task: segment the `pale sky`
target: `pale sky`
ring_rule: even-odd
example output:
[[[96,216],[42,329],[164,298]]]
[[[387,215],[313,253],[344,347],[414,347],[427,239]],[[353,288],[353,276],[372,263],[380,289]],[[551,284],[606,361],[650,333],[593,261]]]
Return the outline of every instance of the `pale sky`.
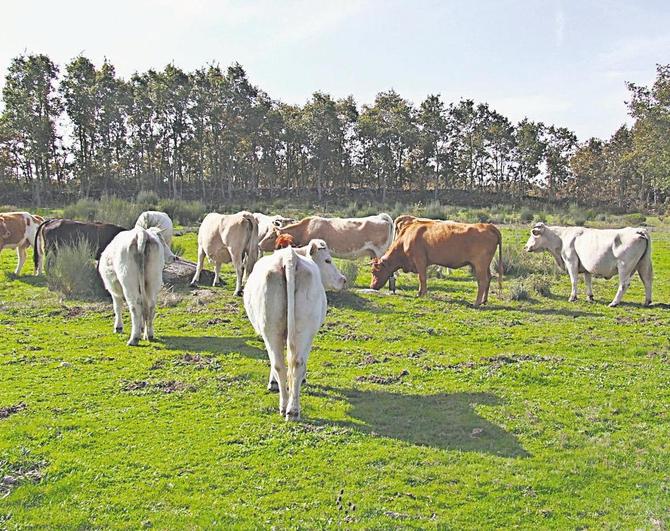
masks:
[[[3,18],[0,34],[0,85],[12,58],[22,53],[45,53],[62,67],[80,53],[99,65],[106,56],[123,77],[149,68],[160,69],[171,62],[188,71],[215,61],[224,67],[236,61],[242,64],[251,80],[272,97],[289,103],[304,103],[314,91],[321,90],[337,98],[353,94],[358,104],[371,103],[377,92],[392,88],[417,105],[429,94],[440,94],[447,103],[464,97],[486,102],[515,122],[523,118],[569,127],[583,140],[591,136],[609,137],[620,124],[627,122],[625,80],[648,85],[654,80],[656,63],[670,64],[670,1],[652,0],[459,0],[283,0],[118,0],[101,2],[93,0],[4,0],[0,9]]]

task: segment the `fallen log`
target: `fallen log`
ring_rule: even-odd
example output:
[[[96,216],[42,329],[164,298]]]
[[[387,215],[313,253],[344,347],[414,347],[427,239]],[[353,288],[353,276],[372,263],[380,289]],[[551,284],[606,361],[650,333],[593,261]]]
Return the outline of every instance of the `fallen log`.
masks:
[[[192,262],[181,259],[179,259],[165,267],[163,271],[163,282],[167,285],[177,285],[190,284],[196,269],[196,264]],[[204,269],[201,272],[200,278],[198,284],[202,285],[211,286],[214,279],[214,273]]]

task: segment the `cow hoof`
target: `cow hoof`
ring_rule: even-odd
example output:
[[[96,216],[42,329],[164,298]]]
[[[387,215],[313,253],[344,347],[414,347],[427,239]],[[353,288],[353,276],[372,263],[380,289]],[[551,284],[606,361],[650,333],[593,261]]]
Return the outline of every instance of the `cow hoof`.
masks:
[[[114,332],[118,334],[123,333],[123,327],[116,327],[114,330]]]
[[[607,306],[611,307],[615,307],[618,306],[618,303],[614,302],[612,302]]]
[[[243,291],[241,290],[237,291],[235,291],[234,294],[236,296],[241,296],[239,297],[243,296]]]
[[[577,301],[577,297],[576,296],[574,297],[571,296],[568,300],[570,302],[575,302]]]
[[[285,416],[286,421],[296,421],[300,420],[300,413],[297,411],[288,411],[286,414],[286,418]]]
[[[150,341],[154,341],[155,337],[154,339],[154,335],[149,335],[148,337],[147,335],[147,340]]]
[[[652,302],[651,300],[645,300],[644,305],[646,307],[651,306]]]
[[[135,338],[131,338],[127,343],[128,346],[138,346],[139,342],[139,339]]]
[[[281,407],[279,411],[281,416],[284,417],[286,414],[286,409]]]
[[[588,296],[587,299],[588,302],[593,303],[594,301],[594,297],[591,295],[592,296]]]
[[[272,381],[267,387],[268,392],[276,393],[279,392],[279,387],[277,382],[276,381]]]
[[[197,284],[196,282],[192,282],[188,285],[192,288],[197,288]]]

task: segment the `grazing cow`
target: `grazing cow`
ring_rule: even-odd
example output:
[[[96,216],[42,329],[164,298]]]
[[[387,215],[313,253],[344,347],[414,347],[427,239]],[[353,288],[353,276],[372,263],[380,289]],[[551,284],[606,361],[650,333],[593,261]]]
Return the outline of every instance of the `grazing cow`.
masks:
[[[158,211],[144,211],[137,219],[135,226],[143,228],[147,230],[153,227],[160,229],[163,239],[168,246],[171,246],[173,235],[173,224],[168,214]]]
[[[173,262],[175,258],[162,236],[162,231],[155,227],[148,230],[138,227],[130,230],[119,232],[102,253],[98,265],[98,271],[107,290],[112,296],[115,316],[114,329],[116,333],[123,333],[123,324],[121,312],[124,297],[131,315],[132,329],[127,345],[136,347],[143,333],[145,340],[154,340],[154,319],[157,296],[162,286],[162,273],[165,265]]]
[[[290,234],[294,239],[295,245],[300,246],[304,245],[313,239],[323,239],[327,244],[333,256],[346,259],[355,259],[364,256],[374,258],[380,258],[393,242],[393,221],[388,214],[383,213],[378,215],[360,218],[327,218],[316,216],[308,217],[282,228],[277,228],[263,239],[260,244],[262,251],[271,251],[275,246],[275,240],[281,234]],[[392,279],[390,288],[394,289],[394,279]]]
[[[37,230],[34,257],[35,274],[38,275],[44,269],[44,257],[48,254],[55,254],[59,246],[68,245],[75,245],[81,241],[85,241],[90,244],[95,253],[94,259],[99,260],[101,253],[117,234],[127,229],[113,224],[101,223],[83,222],[65,219],[50,219],[41,224]]]
[[[279,413],[286,416],[286,420],[296,420],[300,418],[300,388],[305,374],[307,360],[314,336],[324,321],[327,305],[325,289],[343,290],[346,280],[333,264],[326,243],[321,240],[312,240],[303,249],[285,248],[260,259],[248,279],[244,294],[244,305],[248,316],[256,332],[263,338],[271,363],[271,370],[268,388],[272,389],[273,380],[279,381]],[[286,363],[284,357],[285,346],[287,351]]]
[[[633,274],[637,271],[645,287],[645,305],[650,305],[652,301],[652,283],[653,273],[651,257],[651,237],[645,228],[599,229],[576,227],[547,226],[543,223],[538,223],[532,228],[530,237],[524,248],[528,252],[548,251],[562,270],[567,270],[571,280],[572,288],[569,302],[577,300],[578,273],[584,273],[588,301],[593,301],[592,284],[592,276],[610,278],[618,273],[619,277],[618,291],[609,306],[613,307],[618,305],[629,286]]]
[[[296,221],[295,219],[277,215],[270,216],[262,213],[253,213],[254,216],[258,224],[258,235],[259,243],[277,228],[281,228]],[[258,251],[262,254],[262,249]]]
[[[405,215],[401,215],[395,218],[394,223],[394,240],[402,230],[409,224],[415,221],[439,221],[445,223],[456,223],[452,220],[435,220],[427,218],[421,218],[406,214]],[[446,271],[449,276],[451,273],[451,268],[446,267]]]
[[[249,212],[244,211],[231,215],[224,215],[216,213],[209,213],[204,219],[199,229],[198,236],[198,260],[195,274],[191,283],[192,287],[197,284],[204,262],[205,255],[215,266],[215,274],[213,285],[216,286],[219,280],[220,268],[223,263],[232,262],[236,270],[237,278],[236,282],[235,295],[241,296],[243,275],[245,271],[248,279],[258,258],[258,225],[255,217]]]
[[[16,248],[18,260],[15,272],[16,276],[20,273],[26,260],[26,249],[30,246],[35,246],[35,239],[38,227],[44,221],[41,216],[33,215],[27,212],[8,212],[0,214],[0,252],[5,248]]]
[[[478,291],[474,307],[487,302],[488,294],[491,278],[490,265],[497,247],[499,251],[499,284],[502,288],[502,235],[493,224],[480,223],[476,224],[452,223],[445,223],[437,221],[414,221],[404,227],[382,259],[373,259],[371,288],[377,290],[381,288],[392,274],[399,269],[408,272],[418,273],[420,285],[418,296],[427,294],[426,271],[429,265],[435,264],[458,269],[466,265],[471,265],[478,284]]]

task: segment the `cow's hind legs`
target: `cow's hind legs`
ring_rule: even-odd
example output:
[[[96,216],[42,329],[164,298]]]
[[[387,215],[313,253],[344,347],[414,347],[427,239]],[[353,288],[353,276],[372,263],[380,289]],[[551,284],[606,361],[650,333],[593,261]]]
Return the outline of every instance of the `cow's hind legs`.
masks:
[[[17,247],[17,253],[18,261],[17,266],[15,270],[15,275],[19,275],[25,263],[26,259],[26,247],[20,245],[18,246]]]
[[[268,390],[272,390],[273,379],[279,393],[279,412],[283,417],[286,413],[288,398],[287,370],[284,358],[284,353],[285,341],[281,334],[273,334],[265,338],[265,342],[271,366],[268,386]]]
[[[651,259],[646,253],[638,264],[637,270],[645,289],[645,298],[644,305],[649,306],[652,302],[652,292],[653,270]]]
[[[130,338],[127,344],[130,346],[137,346],[142,335],[143,325],[143,315],[142,302],[135,300],[129,300],[128,304],[131,316],[132,329]]]
[[[630,284],[631,278],[631,273],[625,270],[624,265],[620,263],[618,264],[619,278],[619,287],[616,294],[614,300],[608,305],[611,307],[616,307],[621,301]]]
[[[200,276],[204,264],[205,254],[204,249],[199,246],[198,249],[198,255],[195,274],[190,284],[194,288],[199,280]]]
[[[123,301],[123,297],[116,295],[112,293],[112,297],[114,313],[115,317],[114,326],[114,333],[123,333],[122,309]]]
[[[588,302],[593,302],[594,298],[592,288],[592,276],[590,273],[586,272],[584,274],[585,285],[586,289],[586,293]]]

